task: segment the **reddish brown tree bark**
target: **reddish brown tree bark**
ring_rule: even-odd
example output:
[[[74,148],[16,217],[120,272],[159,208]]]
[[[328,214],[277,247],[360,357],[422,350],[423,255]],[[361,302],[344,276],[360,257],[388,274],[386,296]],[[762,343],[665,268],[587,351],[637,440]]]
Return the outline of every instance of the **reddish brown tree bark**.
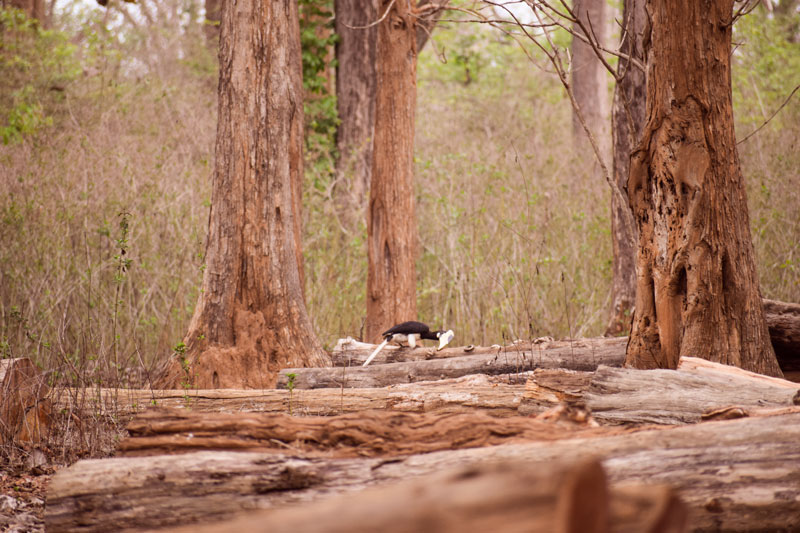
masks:
[[[380,12],[384,13],[391,4],[389,14],[378,26],[377,84],[373,163],[368,216],[368,271],[367,296],[366,340],[375,341],[384,330],[399,322],[416,319],[416,280],[415,265],[417,242],[413,172],[414,125],[416,100],[416,23],[407,1],[382,0]]]
[[[171,361],[170,371],[163,386],[191,385],[199,387],[273,387],[278,370],[287,366],[323,365],[329,361],[316,338],[303,301],[299,243],[299,197],[302,163],[303,92],[297,3],[278,0],[242,0],[224,3],[220,31],[220,73],[216,157],[203,288],[185,340],[186,354]]]
[[[215,40],[219,35],[219,27],[221,16],[221,0],[205,0],[205,22],[204,31],[207,38],[210,42],[216,44]]]
[[[608,131],[608,104],[605,68],[599,60],[592,46],[576,35],[571,42],[571,82],[574,98],[590,130],[598,143],[599,148],[604,158],[611,152]],[[573,12],[587,30],[585,34],[577,24],[572,31],[603,43],[605,41],[607,9],[605,0],[574,0]],[[587,153],[587,157],[592,157],[585,131],[575,111],[573,111],[573,137],[576,150]]]
[[[733,122],[730,61],[733,0],[647,0],[650,32],[644,38],[647,66],[647,121],[641,142],[632,159],[627,191],[639,231],[635,312],[626,363],[639,368],[675,368],[680,356],[700,357],[770,375],[781,376],[765,323],[754,259],[743,178],[738,159]]]
[[[640,140],[645,120],[646,91],[645,86],[645,73],[625,57],[619,57],[617,75],[622,77],[615,88],[612,112],[613,180],[623,192],[628,180],[631,153]],[[611,301],[611,312],[605,334],[610,336],[627,334],[630,328],[631,314],[635,299],[635,283],[636,229],[630,207],[619,195],[611,194],[611,218],[613,255]],[[623,24],[620,52],[643,63],[644,57],[642,42],[646,21],[645,0],[625,0],[623,8]]]

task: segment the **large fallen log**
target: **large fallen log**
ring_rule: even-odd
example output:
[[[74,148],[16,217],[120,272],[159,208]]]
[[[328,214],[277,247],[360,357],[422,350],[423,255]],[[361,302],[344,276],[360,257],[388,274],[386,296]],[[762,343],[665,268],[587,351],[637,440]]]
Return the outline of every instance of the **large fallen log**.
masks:
[[[56,399],[56,409],[96,414],[122,416],[139,413],[152,406],[182,408],[205,412],[248,412],[291,413],[297,415],[331,415],[375,409],[405,412],[461,413],[481,410],[496,416],[515,416],[524,392],[524,381],[516,385],[508,383],[516,376],[491,376],[476,374],[453,379],[409,384],[378,388],[310,389],[289,391],[284,389],[247,390],[227,389],[193,390],[98,389],[61,389]]]
[[[369,411],[329,417],[296,417],[285,414],[245,413],[232,414],[206,413],[164,408],[149,410],[133,419],[127,426],[129,437],[120,441],[117,456],[139,456],[169,453],[185,453],[201,450],[291,451],[305,456],[322,454],[327,457],[392,456],[519,442],[549,441],[568,438],[609,435],[619,431],[582,424],[558,424],[526,417],[495,418],[481,412],[454,414],[428,413],[388,413],[384,411]]]
[[[605,346],[622,347],[623,351],[628,338],[583,338],[571,340],[554,340],[550,337],[543,337],[529,341],[518,340],[509,345],[447,347],[441,350],[437,350],[433,347],[420,346],[413,348],[388,344],[376,355],[371,364],[380,364],[406,362],[457,357],[472,355],[479,355],[505,353],[515,353],[520,351],[539,352],[555,349],[569,348],[570,350]],[[357,341],[348,337],[339,340],[331,353],[331,359],[334,366],[358,366],[363,364],[375,349],[377,345]]]
[[[796,404],[800,384],[749,372],[735,367],[695,358],[685,357],[680,360],[678,370],[642,370],[601,366],[596,372],[537,369],[528,380],[525,393],[517,411],[522,415],[539,414],[560,402],[587,408],[596,420],[602,423],[633,425],[650,424],[680,424],[695,423],[705,419],[742,417],[762,409],[788,407]]]
[[[599,533],[613,531],[676,533],[686,530],[687,510],[676,495],[666,487],[630,487],[618,490],[609,490],[602,467],[595,460],[579,463],[557,463],[553,464],[507,463],[472,466],[304,505],[251,513],[229,522],[212,524],[204,527],[190,526],[177,529],[174,533],[209,533],[270,532],[284,530],[290,524],[293,531],[318,531],[352,533],[436,531],[446,533],[505,531]]]
[[[746,416],[748,410],[792,406],[800,384],[749,372],[735,367],[711,362],[701,359],[683,357],[680,361],[678,370],[643,370],[601,367],[593,375],[591,384],[581,397],[597,421],[624,424],[683,424],[700,422],[703,417],[719,416],[737,417]]]
[[[337,388],[346,387],[367,388],[459,377],[472,374],[485,374],[489,375],[522,373],[541,368],[566,368],[574,370],[591,371],[600,365],[619,366],[623,363],[626,339],[584,339],[564,346],[542,350],[535,346],[520,344],[507,351],[500,350],[490,353],[385,364],[363,367],[359,366],[346,368],[298,368],[281,370],[277,384],[277,388],[286,388],[290,382],[289,375],[295,375],[292,381],[294,389]]]
[[[49,429],[51,410],[48,397],[49,389],[44,376],[29,358],[14,358],[10,359],[0,359],[0,444],[5,445],[35,445],[45,437]]]
[[[351,491],[469,464],[501,461],[548,462],[563,458],[600,457],[612,483],[630,482],[673,485],[690,508],[689,524],[700,531],[793,530],[800,528],[800,419],[800,413],[786,415],[755,417],[644,431],[608,437],[572,439],[548,443],[518,444],[419,454],[401,458],[328,459],[276,453],[208,452],[81,461],[56,473],[49,487],[45,519],[48,531],[105,531],[127,528],[153,528],[226,518],[238,511],[314,500],[333,493]]]

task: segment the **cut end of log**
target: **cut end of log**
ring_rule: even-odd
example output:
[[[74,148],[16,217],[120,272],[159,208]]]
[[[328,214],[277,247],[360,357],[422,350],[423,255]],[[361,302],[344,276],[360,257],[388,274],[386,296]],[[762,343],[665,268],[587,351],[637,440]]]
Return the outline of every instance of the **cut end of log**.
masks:
[[[37,444],[44,439],[49,429],[51,412],[50,403],[47,397],[49,390],[44,376],[29,358],[0,359],[0,442],[5,445],[23,444],[21,445]]]

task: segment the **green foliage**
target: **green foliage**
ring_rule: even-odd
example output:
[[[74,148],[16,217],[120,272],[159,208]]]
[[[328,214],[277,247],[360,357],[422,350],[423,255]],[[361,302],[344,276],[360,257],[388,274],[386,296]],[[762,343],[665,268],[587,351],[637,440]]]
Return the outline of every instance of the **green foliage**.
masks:
[[[305,122],[306,165],[310,167],[307,173],[311,185],[320,189],[328,186],[333,174],[336,154],[335,149],[336,129],[339,123],[336,104],[335,90],[332,85],[333,71],[336,66],[334,47],[338,37],[333,30],[333,0],[299,0],[300,28],[303,74],[303,83],[305,90],[304,112]]]
[[[52,109],[62,102],[64,88],[80,74],[80,68],[75,56],[76,47],[70,43],[67,35],[61,32],[42,29],[36,21],[28,18],[21,10],[0,8],[0,136],[5,145],[19,143],[24,137],[33,135],[42,129],[53,124]]]

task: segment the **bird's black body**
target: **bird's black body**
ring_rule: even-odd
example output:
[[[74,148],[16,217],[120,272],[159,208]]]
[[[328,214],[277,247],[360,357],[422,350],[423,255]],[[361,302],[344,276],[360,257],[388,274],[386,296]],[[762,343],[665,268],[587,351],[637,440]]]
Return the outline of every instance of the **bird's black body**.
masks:
[[[380,351],[390,342],[400,345],[405,342],[412,348],[416,348],[416,340],[421,339],[440,340],[438,351],[452,340],[454,334],[452,330],[446,332],[441,330],[432,332],[426,324],[416,321],[408,321],[396,325],[382,333],[384,340],[372,353],[362,365],[367,366]]]
[[[443,331],[431,332],[429,326],[423,323],[416,321],[408,321],[396,325],[381,334],[387,340],[392,341],[395,336],[403,336],[416,335],[423,339],[437,340]]]

